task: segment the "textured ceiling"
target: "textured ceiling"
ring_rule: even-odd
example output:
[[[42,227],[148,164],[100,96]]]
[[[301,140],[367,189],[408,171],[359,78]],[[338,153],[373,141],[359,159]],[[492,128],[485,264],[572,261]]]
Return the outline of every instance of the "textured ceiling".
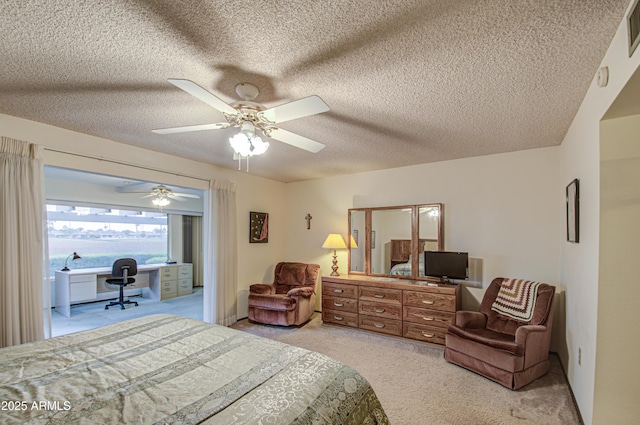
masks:
[[[240,82],[254,83],[261,91],[256,100],[269,108],[314,94],[319,96],[331,107],[329,112],[283,123],[281,127],[327,145],[316,155],[273,140],[267,153],[250,161],[250,173],[286,182],[555,145],[559,145],[588,88],[628,4],[628,0],[469,0],[465,1],[417,0],[364,1],[348,0],[181,1],[165,0],[93,1],[57,0],[2,0],[0,8],[0,112],[232,169],[237,167],[227,138],[238,129],[215,130],[169,135],[155,135],[150,129],[225,121],[221,113],[168,83],[167,78],[190,79],[229,103],[238,99],[233,87]]]

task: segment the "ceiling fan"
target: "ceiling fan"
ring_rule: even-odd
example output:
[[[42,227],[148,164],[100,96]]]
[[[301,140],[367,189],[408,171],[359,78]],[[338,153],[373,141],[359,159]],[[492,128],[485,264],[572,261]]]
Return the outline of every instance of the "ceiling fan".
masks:
[[[183,202],[187,200],[182,198],[200,199],[200,196],[191,194],[183,193],[175,193],[169,188],[161,184],[151,189],[150,193],[144,196],[141,196],[141,198],[155,197],[162,198],[168,198]]]
[[[320,97],[314,95],[267,109],[262,105],[253,101],[259,95],[259,90],[255,85],[247,83],[241,83],[235,86],[236,92],[242,100],[234,103],[228,104],[190,80],[178,79],[168,79],[170,83],[181,89],[223,113],[227,122],[158,129],[151,130],[158,134],[169,134],[196,131],[222,129],[238,126],[241,130],[239,134],[231,138],[230,142],[238,158],[243,158],[264,153],[269,146],[268,142],[263,142],[256,134],[257,129],[267,137],[280,141],[295,147],[316,153],[323,149],[325,145],[305,137],[278,127],[280,123],[328,111],[329,108]]]
[[[169,205],[171,199],[176,201],[185,202],[187,198],[200,199],[200,196],[186,193],[178,193],[174,192],[168,187],[161,184],[154,187],[150,190],[142,190],[132,185],[134,187],[118,187],[117,191],[121,193],[147,193],[140,198],[146,198],[155,197],[152,201],[153,204],[159,207],[163,207]]]

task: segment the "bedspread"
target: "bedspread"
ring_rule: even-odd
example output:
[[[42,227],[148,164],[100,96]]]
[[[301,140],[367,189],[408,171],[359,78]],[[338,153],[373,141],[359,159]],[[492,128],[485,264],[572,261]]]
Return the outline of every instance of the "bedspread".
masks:
[[[365,378],[352,368],[324,355],[228,328],[174,315],[154,315],[115,324],[92,330],[0,350],[0,423],[66,424],[70,423],[103,424],[131,423],[140,424],[202,423],[219,424],[369,424],[387,424],[388,420],[376,395]]]

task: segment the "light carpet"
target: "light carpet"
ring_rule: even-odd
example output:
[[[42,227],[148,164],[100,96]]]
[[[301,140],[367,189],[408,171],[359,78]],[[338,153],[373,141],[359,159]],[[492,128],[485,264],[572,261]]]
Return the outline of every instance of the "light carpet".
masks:
[[[230,327],[257,335],[322,353],[352,366],[368,379],[378,396],[392,424],[398,425],[437,424],[509,425],[516,424],[556,424],[561,425],[580,424],[580,420],[557,355],[550,356],[551,368],[548,374],[517,391],[512,391],[465,369],[448,363],[443,359],[443,349],[425,344],[358,330],[323,324],[320,314],[316,313],[305,326],[288,328],[251,323],[245,318]]]

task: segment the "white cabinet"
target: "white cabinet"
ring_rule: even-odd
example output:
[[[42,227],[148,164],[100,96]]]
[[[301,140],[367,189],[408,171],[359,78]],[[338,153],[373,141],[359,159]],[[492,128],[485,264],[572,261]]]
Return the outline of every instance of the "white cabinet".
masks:
[[[66,317],[70,317],[70,305],[73,303],[96,300],[97,294],[97,275],[92,269],[88,269],[86,273],[77,273],[75,270],[74,273],[58,271],[55,272],[55,305],[56,311]]]
[[[192,264],[183,264],[178,266],[178,277],[177,296],[180,296],[192,294],[193,290]]]
[[[86,275],[73,275],[69,276],[69,300],[71,303],[94,300],[97,296],[97,274],[88,274]]]

